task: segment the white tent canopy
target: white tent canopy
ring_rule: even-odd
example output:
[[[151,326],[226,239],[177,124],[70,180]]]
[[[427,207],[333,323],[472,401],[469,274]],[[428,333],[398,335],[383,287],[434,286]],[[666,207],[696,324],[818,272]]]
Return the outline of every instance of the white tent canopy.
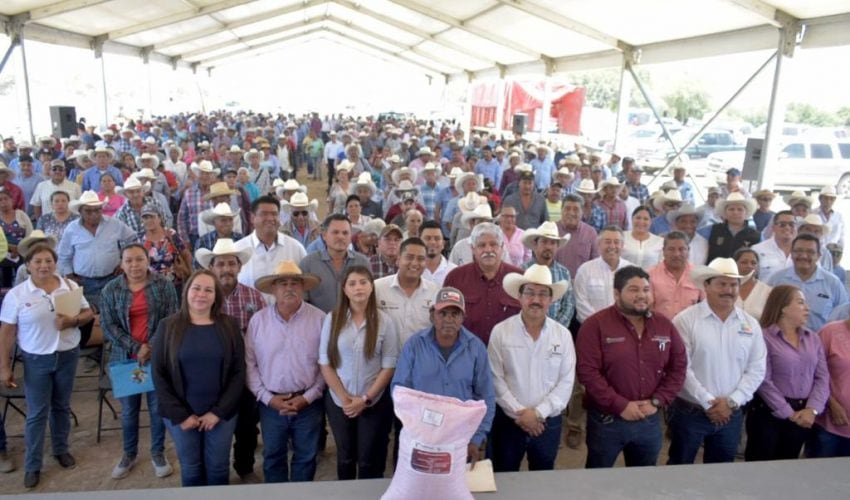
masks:
[[[0,20],[9,36],[21,35],[25,39],[119,53],[194,68],[210,68],[306,37],[332,35],[395,60],[411,63],[427,75],[463,79],[534,73],[554,74],[567,71],[622,66],[623,54],[637,54],[641,63],[656,63],[732,53],[777,48],[781,28],[793,29],[804,48],[850,44],[850,4],[845,0],[644,0],[636,3],[622,0],[328,0],[145,0],[6,0],[0,4]]]

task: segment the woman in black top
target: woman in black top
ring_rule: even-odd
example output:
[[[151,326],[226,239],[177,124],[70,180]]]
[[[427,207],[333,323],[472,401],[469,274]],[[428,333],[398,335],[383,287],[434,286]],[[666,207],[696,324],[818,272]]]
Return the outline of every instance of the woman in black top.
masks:
[[[153,345],[153,376],[161,414],[174,441],[181,468],[182,486],[228,485],[230,448],[236,421],[237,407],[245,380],[244,344],[237,321],[222,313],[223,293],[214,275],[209,270],[198,270],[185,282],[181,310],[160,323]]]

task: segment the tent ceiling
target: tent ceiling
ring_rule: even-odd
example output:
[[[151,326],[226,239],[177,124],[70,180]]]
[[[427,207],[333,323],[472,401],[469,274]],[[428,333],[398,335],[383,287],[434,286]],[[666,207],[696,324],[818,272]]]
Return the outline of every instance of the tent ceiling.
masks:
[[[302,39],[324,39],[335,43],[356,45],[356,49],[394,61],[404,61],[427,74],[467,78],[542,71],[550,73],[619,65],[624,50],[640,49],[643,62],[659,62],[777,47],[779,26],[799,20],[807,24],[803,46],[850,45],[850,4],[843,0],[568,0],[280,0],[81,0],[4,0],[0,5],[0,19],[8,33],[23,22],[23,38],[89,48],[102,41],[104,51],[132,55],[150,54],[151,59],[197,68],[217,66],[247,56],[296,45]]]

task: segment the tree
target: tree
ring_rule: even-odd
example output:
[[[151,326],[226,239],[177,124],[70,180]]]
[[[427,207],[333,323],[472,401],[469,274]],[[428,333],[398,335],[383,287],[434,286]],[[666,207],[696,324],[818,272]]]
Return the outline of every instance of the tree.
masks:
[[[586,91],[586,104],[592,107],[617,111],[620,80],[620,70],[612,68],[603,70],[583,71],[570,73],[569,79],[572,84],[585,87]],[[633,86],[630,97],[630,106],[644,106],[645,102],[637,87]],[[648,72],[644,70],[637,70],[638,76],[645,85],[649,86],[650,78]],[[629,74],[625,76],[631,78]]]
[[[694,118],[701,119],[706,112],[710,110],[710,98],[707,92],[701,88],[699,84],[694,82],[684,82],[673,91],[663,97],[664,101],[680,122],[686,123],[689,118]]]
[[[813,105],[806,103],[789,103],[786,109],[786,121],[792,123],[798,123],[821,127],[835,126],[841,123],[837,115],[818,108]]]
[[[845,127],[850,127],[850,106],[845,106],[838,109],[836,113],[837,119],[838,117],[839,124]]]

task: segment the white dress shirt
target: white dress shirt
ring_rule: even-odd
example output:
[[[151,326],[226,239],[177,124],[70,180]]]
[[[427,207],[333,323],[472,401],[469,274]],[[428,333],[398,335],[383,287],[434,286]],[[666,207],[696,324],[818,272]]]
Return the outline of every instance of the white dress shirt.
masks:
[[[374,281],[374,285],[378,307],[396,322],[399,340],[399,350],[410,337],[424,329],[431,326],[430,309],[440,286],[435,283],[424,278],[420,279],[419,287],[409,297],[399,285],[397,273]]]
[[[826,235],[823,239],[824,245],[831,243],[836,243],[843,247],[844,245],[844,241],[845,227],[842,213],[834,209],[827,219],[822,210],[818,210],[818,214],[824,223],[828,224],[829,228]]]
[[[689,248],[689,261],[695,265],[707,265],[708,247],[708,242],[706,238],[695,232],[694,238],[690,241]]]
[[[457,266],[453,263],[449,261],[444,257],[440,256],[441,261],[436,270],[432,272],[426,267],[422,276],[423,279],[429,280],[435,283],[441,288],[448,273]]]
[[[635,265],[620,257],[617,269],[613,271],[600,256],[581,265],[578,269],[573,283],[576,300],[576,311],[579,322],[583,322],[590,316],[598,311],[614,304],[613,285],[614,273],[625,266]]]
[[[634,238],[631,232],[624,232],[624,247],[622,251],[622,256],[626,259],[645,270],[647,270],[660,262],[662,258],[662,250],[664,238],[650,233],[647,240],[640,241]]]
[[[521,318],[520,313],[497,324],[492,330],[488,350],[497,403],[510,418],[517,418],[519,410],[534,408],[545,418],[559,415],[566,407],[571,395],[575,377],[576,357],[571,335],[567,328],[548,317],[538,339],[534,341],[528,333]]]
[[[685,383],[678,396],[705,409],[711,408],[711,401],[719,397],[730,398],[740,406],[750,401],[764,379],[766,370],[766,348],[758,321],[737,306],[724,322],[709,307],[707,300],[683,310],[673,319],[673,323],[680,334],[685,345],[688,356],[688,364]]]
[[[252,251],[252,255],[248,262],[242,264],[238,277],[238,282],[255,289],[255,281],[262,277],[273,274],[275,269],[279,263],[285,260],[290,260],[299,263],[306,254],[304,247],[295,239],[282,233],[277,232],[277,241],[272,247],[268,248],[257,237],[255,231],[233,244],[238,251],[249,247]],[[272,304],[276,301],[271,294],[263,294],[268,304]]]
[[[793,264],[790,255],[786,255],[782,249],[776,243],[775,238],[771,238],[763,241],[752,246],[752,250],[758,254],[759,258],[759,265],[758,276],[759,280],[767,282],[773,274],[784,269]]]

